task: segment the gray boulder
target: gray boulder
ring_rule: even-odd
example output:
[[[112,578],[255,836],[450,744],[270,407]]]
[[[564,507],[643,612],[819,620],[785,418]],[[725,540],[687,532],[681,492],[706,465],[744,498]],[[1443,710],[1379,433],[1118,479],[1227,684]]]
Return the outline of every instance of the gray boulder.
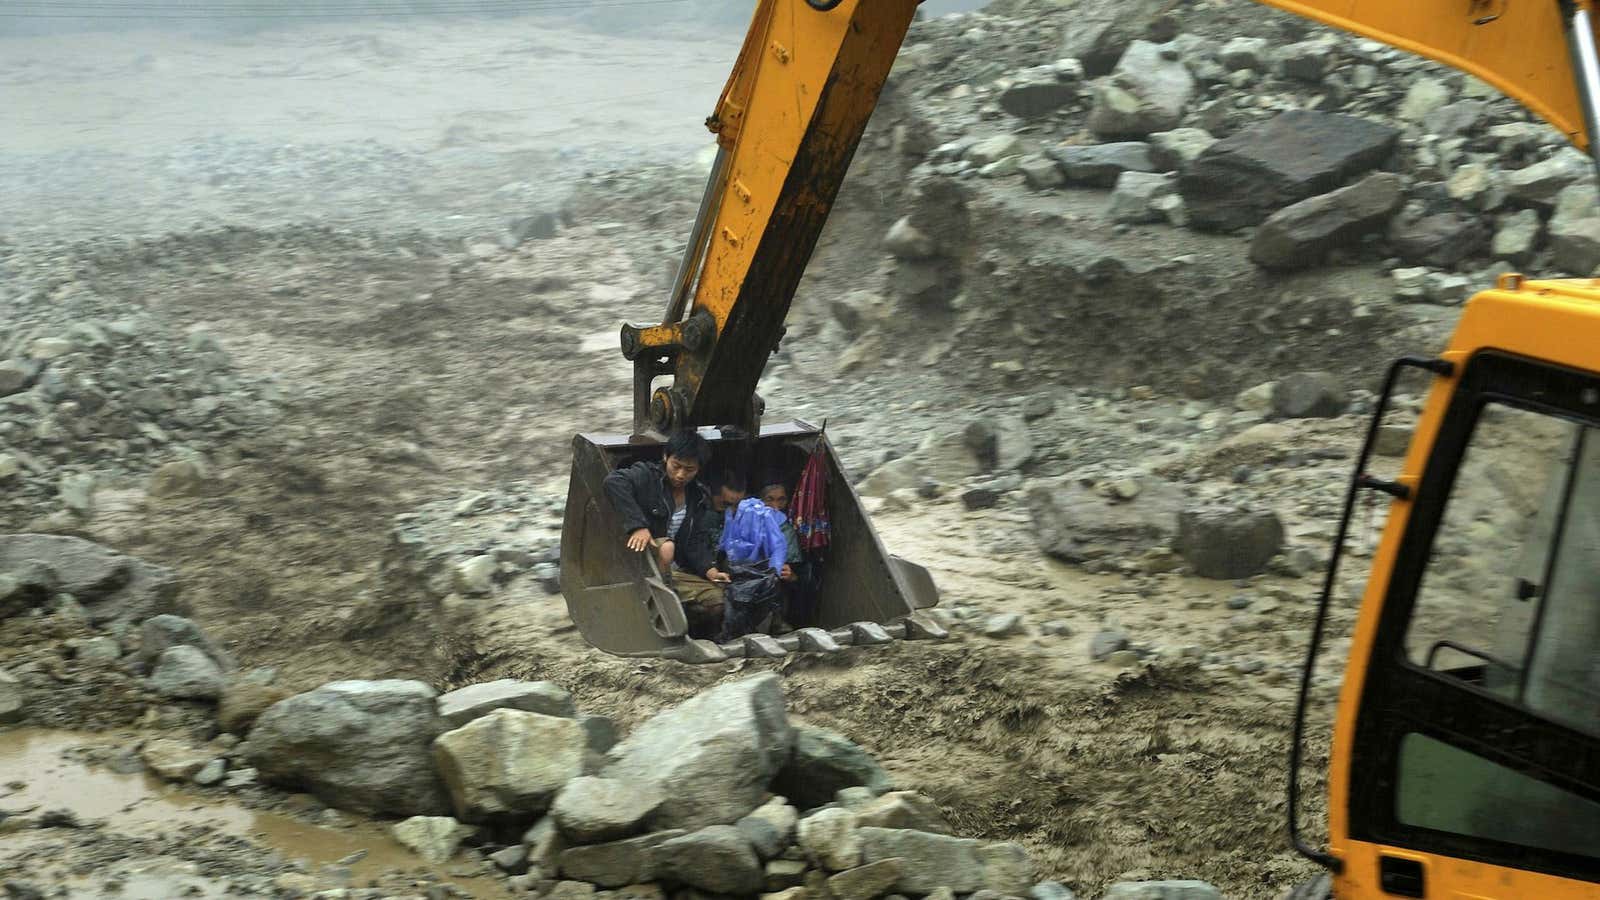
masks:
[[[1135,41],[1130,44],[1110,76],[1095,83],[1093,87],[1093,103],[1087,123],[1091,131],[1102,137],[1142,137],[1154,132],[1170,130],[1180,125],[1184,111],[1196,90],[1195,79],[1183,62],[1168,48],[1146,41]]]
[[[525,818],[545,810],[559,790],[584,772],[588,736],[574,719],[501,708],[438,736],[433,743],[434,758],[448,788],[459,819],[471,822]]]
[[[870,900],[890,892],[903,876],[904,861],[897,858],[889,858],[838,873],[828,878],[827,883],[828,895],[835,900]]]
[[[233,668],[233,660],[212,642],[191,619],[164,613],[147,619],[140,626],[140,645],[139,658],[147,665],[154,665],[169,649],[184,646],[197,649],[221,668]]]
[[[1271,411],[1277,418],[1324,418],[1337,416],[1343,413],[1348,403],[1346,392],[1338,378],[1327,372],[1299,372],[1286,376],[1273,384],[1271,395]]]
[[[1112,187],[1123,172],[1153,172],[1158,169],[1151,155],[1151,144],[1140,141],[1126,141],[1080,146],[1057,147],[1047,151],[1060,165],[1065,178],[1072,183],[1098,187]]]
[[[931,799],[919,793],[908,791],[897,791],[884,794],[854,811],[859,824],[864,827],[877,827],[895,829],[908,829],[926,832],[949,834],[953,830],[936,803]]]
[[[1083,563],[1108,557],[1139,555],[1152,547],[1168,544],[1174,532],[1174,522],[1183,502],[1182,491],[1171,483],[1148,479],[1142,482],[1138,498],[1131,502],[1116,502],[1077,482],[1035,485],[1027,491],[1027,502],[1039,545],[1048,555],[1067,562]]]
[[[1024,847],[1017,842],[993,842],[980,845],[977,851],[978,860],[982,866],[985,888],[1003,896],[1016,897],[1024,896],[1034,883],[1035,868]]]
[[[1026,896],[1031,900],[1076,900],[1073,892],[1058,882],[1052,881],[1043,881],[1033,886]]]
[[[605,777],[634,781],[657,788],[665,798],[655,820],[660,826],[694,828],[737,821],[761,803],[768,784],[789,759],[795,739],[785,713],[781,679],[773,673],[764,675],[720,685],[644,722],[610,752],[613,763],[602,773]]]
[[[654,861],[654,849],[663,843],[687,835],[684,830],[668,830],[612,842],[567,848],[559,852],[559,865],[561,876],[611,888],[653,881],[657,876]]]
[[[730,825],[714,825],[661,843],[653,851],[655,873],[659,877],[716,894],[731,895],[749,895],[759,893],[764,885],[764,866],[755,851],[738,829]]]
[[[1113,884],[1102,896],[1102,900],[1223,900],[1223,894],[1209,883],[1191,880],[1167,880],[1169,881],[1125,882]]]
[[[1201,128],[1186,127],[1151,134],[1148,138],[1151,158],[1160,170],[1178,170],[1194,161],[1218,139]]]
[[[798,845],[807,857],[829,871],[841,871],[856,867],[862,863],[862,852],[858,821],[852,811],[837,806],[819,810],[798,823]]]
[[[1028,186],[1040,191],[1062,186],[1065,182],[1065,176],[1058,162],[1053,158],[1046,156],[1029,156],[1019,160],[1018,166]]]
[[[890,777],[868,753],[842,735],[824,729],[801,726],[795,729],[793,757],[772,782],[772,791],[787,798],[802,809],[814,808],[831,802],[839,790],[849,787],[865,786],[880,794],[892,788]]]
[[[467,686],[441,695],[438,699],[439,715],[453,726],[461,726],[496,709],[512,709],[558,717],[573,718],[577,716],[577,710],[570,693],[558,685],[547,681],[531,682],[504,679]]]
[[[619,839],[643,830],[645,821],[660,805],[663,798],[654,786],[585,775],[568,781],[557,796],[550,810],[551,817],[566,837],[577,843],[595,843]]]
[[[1164,6],[1164,0],[1122,0],[1116,4],[1089,4],[1074,9],[1072,15],[1064,18],[1059,57],[1079,59],[1087,76],[1096,77],[1111,72],[1132,42],[1143,35],[1143,26]]]
[[[1399,134],[1396,128],[1358,117],[1294,109],[1263,123],[1245,128],[1209,146],[1180,174],[1178,185],[1194,226],[1202,230],[1229,231],[1261,222],[1274,211],[1295,202],[1332,190],[1350,177],[1372,169],[1384,161],[1395,148]]]
[[[186,645],[169,648],[163,653],[150,677],[151,686],[163,696],[182,699],[217,700],[222,696],[225,684],[223,673],[214,661],[198,648]]]
[[[1076,101],[1079,91],[1076,78],[1066,77],[1069,73],[1054,65],[1032,67],[1019,72],[1009,87],[1002,91],[998,99],[1001,108],[1012,115],[1025,119],[1043,118]]]
[[[1555,210],[1546,228],[1555,265],[1561,269],[1581,277],[1591,276],[1600,265],[1600,200],[1592,183],[1585,182],[1566,187],[1558,197]]]
[[[418,681],[337,681],[275,703],[260,716],[242,750],[245,758],[262,780],[311,792],[330,805],[371,814],[438,815],[450,810],[449,798],[435,768],[430,744],[449,726],[436,715],[435,692]]]
[[[1592,164],[1584,154],[1572,148],[1563,147],[1549,158],[1506,174],[1504,184],[1510,197],[1524,204],[1547,210],[1553,209],[1562,191],[1571,186],[1593,178]]]
[[[12,574],[20,585],[10,600],[0,601],[0,618],[15,614],[28,606],[19,604],[42,593],[59,592],[71,594],[83,605],[92,624],[101,624],[115,620],[133,622],[161,613],[180,611],[178,602],[179,584],[175,572],[129,557],[92,542],[68,536],[40,534],[0,534],[0,574]]]
[[[1408,265],[1422,265],[1440,268],[1450,268],[1481,250],[1489,238],[1489,231],[1480,217],[1447,212],[1415,218],[1397,218],[1392,222],[1387,235],[1389,244],[1395,255]]]
[[[1320,83],[1326,75],[1334,52],[1337,48],[1337,42],[1324,36],[1287,45],[1281,48],[1276,55],[1277,71],[1286,78],[1311,83]]]
[[[1355,244],[1365,235],[1381,231],[1405,201],[1400,176],[1380,172],[1350,186],[1300,201],[1271,214],[1256,231],[1250,250],[1251,260],[1264,268],[1283,270],[1311,267],[1319,263],[1329,250]]]
[[[1247,69],[1257,72],[1264,72],[1270,67],[1270,42],[1264,38],[1254,37],[1235,37],[1224,44],[1219,52],[1219,61],[1229,72]]]
[[[1180,515],[1176,548],[1197,576],[1216,579],[1234,579],[1245,578],[1265,571],[1269,561],[1283,549],[1285,535],[1284,528],[1277,515],[1269,510],[1250,510],[1219,507],[1186,510]]]
[[[986,888],[984,866],[979,857],[979,844],[978,840],[906,830],[864,827],[857,830],[862,846],[862,860],[869,864],[892,858],[901,858],[904,862],[901,878],[894,886],[898,892],[914,895],[926,895],[943,886],[959,894],[967,894]]]

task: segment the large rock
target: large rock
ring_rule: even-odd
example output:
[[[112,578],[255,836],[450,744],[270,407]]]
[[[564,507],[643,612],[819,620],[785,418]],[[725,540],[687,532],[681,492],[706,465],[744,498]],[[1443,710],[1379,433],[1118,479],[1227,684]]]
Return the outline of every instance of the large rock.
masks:
[[[784,797],[775,797],[735,824],[746,836],[763,859],[771,859],[779,855],[793,843],[799,816],[798,810],[787,803]]]
[[[1141,482],[1138,497],[1130,502],[1116,502],[1079,483],[1067,482],[1056,485],[1035,485],[1027,491],[1027,501],[1040,547],[1049,555],[1068,562],[1083,563],[1108,557],[1139,555],[1153,547],[1169,544],[1177,515],[1183,502],[1182,490],[1166,482],[1147,479]]]
[[[714,825],[661,843],[653,851],[656,876],[716,894],[731,895],[750,895],[760,892],[764,883],[764,869],[762,861],[738,829],[729,825]]]
[[[1186,127],[1151,134],[1148,138],[1151,158],[1159,170],[1178,170],[1196,160],[1207,148],[1216,143],[1217,138],[1201,128]]]
[[[40,362],[31,360],[8,359],[0,361],[0,397],[5,397],[24,390],[32,385],[43,367]]]
[[[399,843],[430,863],[443,864],[453,856],[464,839],[473,833],[473,828],[449,817],[427,816],[413,816],[393,825],[390,832]]]
[[[760,805],[769,783],[788,760],[793,746],[793,733],[785,713],[781,679],[773,673],[720,685],[646,721],[609,753],[614,762],[602,773],[605,777],[635,781],[656,787],[666,799],[657,813],[656,823],[662,827],[693,828],[736,821]]]
[[[157,739],[145,743],[139,750],[141,760],[159,777],[168,781],[186,781],[191,779],[213,760],[214,754],[196,749],[181,741],[170,739]]]
[[[1002,109],[1018,118],[1035,119],[1047,117],[1057,110],[1074,102],[1078,98],[1077,71],[1053,65],[1046,65],[1023,70],[999,96],[998,101]]]
[[[1348,401],[1344,387],[1337,377],[1325,372],[1298,372],[1285,377],[1273,384],[1270,400],[1272,413],[1279,418],[1324,418],[1338,416],[1346,409]]]
[[[833,807],[823,809],[800,821],[798,827],[798,843],[804,854],[829,871],[842,871],[861,865],[862,849],[857,818],[850,810]]]
[[[1257,72],[1265,72],[1271,65],[1270,57],[1271,45],[1267,39],[1258,37],[1234,37],[1224,44],[1219,52],[1219,61],[1229,72],[1247,69]]]
[[[245,758],[263,780],[312,792],[328,804],[371,814],[436,815],[449,811],[449,797],[435,767],[430,745],[449,726],[436,714],[435,691],[418,681],[337,681],[278,702],[261,715],[243,749]]]
[[[794,752],[790,761],[778,774],[772,786],[773,791],[788,798],[802,809],[809,809],[831,802],[838,791],[846,787],[865,786],[877,793],[883,793],[893,787],[889,776],[871,755],[843,736],[824,729],[802,726],[795,729]]]
[[[1209,146],[1179,176],[1179,188],[1195,228],[1225,232],[1260,223],[1272,212],[1297,201],[1333,190],[1348,178],[1378,166],[1392,153],[1398,139],[1398,131],[1390,126],[1357,117],[1304,110],[1288,111],[1266,122],[1243,129]]]
[[[927,832],[949,834],[952,830],[938,806],[933,800],[919,793],[908,791],[897,791],[884,794],[854,811],[860,825],[864,827],[877,827],[895,829],[908,829]]]
[[[1268,510],[1248,510],[1219,507],[1186,510],[1180,514],[1176,547],[1197,576],[1216,579],[1240,579],[1265,571],[1268,563],[1283,547],[1285,534],[1283,526],[1276,514]]]
[[[654,851],[660,844],[687,835],[685,831],[677,829],[658,832],[614,842],[567,848],[559,853],[559,866],[562,877],[589,882],[603,887],[612,888],[652,881],[656,878]]]
[[[1020,468],[1032,459],[1035,449],[1025,421],[1018,416],[1002,415],[970,422],[961,433],[962,443],[970,457],[984,471],[1012,471]],[[948,445],[936,448],[926,443],[918,450],[936,464],[941,461],[936,449],[947,453],[954,448]],[[933,467],[937,477],[946,482],[956,480],[956,474],[937,464]],[[964,472],[967,460],[962,460],[953,464]]]
[[[1143,26],[1165,5],[1165,0],[1120,0],[1115,4],[1086,4],[1073,9],[1071,15],[1063,18],[1062,40],[1058,56],[1080,60],[1086,75],[1096,77],[1111,72],[1133,41],[1143,36]]]
[[[887,251],[898,258],[906,260],[922,260],[938,255],[938,249],[933,240],[916,227],[909,217],[902,217],[894,223],[884,237],[884,246]]]
[[[472,822],[525,818],[544,811],[564,785],[583,774],[588,735],[574,719],[501,708],[437,737],[433,744],[434,755],[460,820]]]
[[[1403,184],[1399,176],[1380,172],[1353,185],[1297,202],[1270,215],[1255,233],[1250,252],[1251,261],[1265,268],[1282,270],[1311,267],[1319,263],[1329,250],[1355,244],[1365,235],[1380,231],[1404,203]]]
[[[998,135],[977,141],[966,150],[966,158],[975,165],[982,166],[997,162],[1003,159],[1022,155],[1025,149],[1020,139],[1014,135]]]
[[[169,649],[185,646],[197,649],[221,668],[232,668],[233,660],[212,642],[192,620],[171,614],[152,616],[140,625],[140,659],[148,665],[154,665]]]
[[[1102,896],[1102,900],[1223,900],[1223,894],[1209,883],[1191,880],[1167,880],[1169,881],[1125,882],[1113,884]]]
[[[1548,210],[1553,208],[1562,191],[1573,185],[1593,179],[1592,163],[1584,154],[1571,148],[1563,147],[1548,159],[1508,173],[1503,180],[1509,196],[1525,204]]]
[[[497,709],[512,709],[558,717],[573,718],[577,716],[577,710],[570,693],[558,685],[547,681],[531,682],[504,679],[467,686],[441,695],[438,700],[439,715],[453,726],[460,726]]]
[[[1525,209],[1500,217],[1491,244],[1490,252],[1494,258],[1506,260],[1519,264],[1527,262],[1537,249],[1542,230],[1542,224],[1538,212],[1532,209]]]
[[[1177,127],[1196,89],[1195,80],[1188,68],[1170,49],[1147,41],[1133,41],[1110,76],[1095,83],[1093,87],[1093,104],[1087,122],[1092,132],[1103,137],[1140,137]]]
[[[170,648],[163,653],[150,677],[151,686],[163,696],[182,699],[216,700],[221,697],[224,689],[223,673],[216,663],[198,648],[184,645]]]
[[[1069,182],[1096,187],[1112,187],[1123,172],[1156,172],[1157,166],[1152,156],[1150,144],[1142,141],[1125,141],[1093,145],[1058,147],[1047,151],[1060,165],[1064,175]]]
[[[978,840],[915,831],[866,827],[858,829],[864,862],[873,863],[892,858],[901,858],[904,862],[901,878],[896,885],[897,892],[915,895],[926,895],[943,886],[959,894],[971,893],[985,888],[985,870],[979,855]]]
[[[903,876],[904,860],[896,858],[889,858],[832,875],[827,881],[828,895],[835,900],[870,900],[890,892]]]
[[[1447,212],[1411,219],[1407,218],[1397,219],[1390,226],[1387,237],[1392,250],[1403,261],[1411,265],[1424,265],[1439,268],[1450,268],[1481,250],[1489,236],[1489,231],[1480,217]]]
[[[1546,227],[1554,262],[1557,267],[1580,277],[1589,277],[1600,267],[1600,199],[1591,183],[1587,182],[1566,187],[1557,198],[1555,211]]]
[[[16,723],[22,719],[25,711],[26,700],[23,686],[19,679],[0,668],[0,725]]]
[[[647,819],[660,805],[664,799],[654,786],[607,778],[584,776],[568,781],[557,796],[550,810],[551,816],[565,836],[576,843],[595,843],[619,839],[642,830]]]
[[[178,611],[179,582],[174,572],[118,553],[106,547],[73,537],[41,534],[0,534],[0,574],[15,573],[23,583],[17,601],[54,591],[72,594],[85,608],[91,622],[98,624],[114,620],[136,621],[161,613]],[[9,602],[0,602],[0,618],[22,611]]]

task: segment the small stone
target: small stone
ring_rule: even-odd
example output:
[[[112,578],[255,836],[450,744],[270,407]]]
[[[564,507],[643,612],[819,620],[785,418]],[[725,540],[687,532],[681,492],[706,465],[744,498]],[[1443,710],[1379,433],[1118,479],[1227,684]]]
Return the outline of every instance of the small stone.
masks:
[[[1273,413],[1282,418],[1324,418],[1340,415],[1347,407],[1348,401],[1344,388],[1337,378],[1326,372],[1303,372],[1292,374],[1276,382],[1272,396]]]
[[[1119,650],[1110,654],[1105,661],[1110,665],[1119,668],[1133,668],[1139,665],[1141,659],[1138,653],[1132,650]]]
[[[155,470],[151,475],[147,484],[147,493],[153,497],[165,497],[197,494],[206,484],[206,471],[197,461],[185,459],[166,463]]]
[[[1035,421],[1051,415],[1055,410],[1055,401],[1047,395],[1033,395],[1023,400],[1018,412],[1025,421]]]
[[[1020,156],[1023,152],[1022,142],[1014,135],[1001,135],[978,141],[968,148],[966,158],[977,166],[987,165],[1009,157]]]
[[[1028,893],[1029,900],[1075,900],[1075,896],[1072,891],[1059,883],[1054,881],[1044,881],[1033,886]]]
[[[69,511],[84,517],[92,516],[94,508],[94,495],[96,487],[96,480],[92,474],[63,475],[58,484],[58,493],[64,507]]]
[[[999,491],[989,487],[975,487],[964,490],[960,496],[964,507],[970,511],[976,511],[994,508],[999,502],[1001,496]]]
[[[1040,633],[1047,636],[1071,636],[1074,632],[1070,624],[1062,620],[1053,620],[1042,623],[1039,627]]]
[[[121,647],[115,638],[107,636],[99,636],[81,641],[75,647],[75,656],[79,661],[90,664],[104,664],[113,663],[119,660],[121,656]]]
[[[52,360],[65,355],[73,351],[74,345],[70,339],[58,337],[46,337],[35,340],[30,346],[29,357],[36,360]]]
[[[397,841],[428,862],[442,864],[448,861],[456,852],[463,840],[473,833],[474,829],[450,817],[434,816],[412,816],[390,827],[391,833]]]
[[[982,628],[982,633],[990,637],[1001,638],[1024,632],[1023,619],[1021,615],[1016,613],[1004,613],[989,617],[985,622]]]
[[[1099,632],[1091,639],[1090,648],[1090,656],[1093,661],[1100,662],[1108,660],[1113,653],[1126,649],[1130,643],[1129,637],[1123,632],[1117,630],[1107,629]]]
[[[187,781],[195,777],[213,758],[208,752],[197,750],[180,741],[169,739],[158,739],[147,742],[140,750],[140,757],[153,772],[165,780],[174,781]]]
[[[227,772],[227,765],[225,760],[221,758],[213,758],[202,769],[193,776],[193,782],[198,785],[206,787],[215,786],[223,781]]]
[[[1223,900],[1223,895],[1213,886],[1205,882],[1190,880],[1170,880],[1166,881],[1124,882],[1113,884],[1102,896],[1102,900]]]
[[[491,593],[493,586],[493,577],[499,565],[493,555],[485,554],[458,563],[453,570],[455,590],[464,595],[481,595]]]
[[[766,864],[764,876],[764,889],[768,892],[777,892],[802,886],[808,866],[806,862],[799,860],[776,859]]]
[[[515,844],[504,848],[489,855],[490,862],[503,872],[512,875],[520,875],[528,870],[529,860],[529,848],[523,844]]]
[[[1413,431],[1410,427],[1398,425],[1381,425],[1374,443],[1374,452],[1381,456],[1392,457],[1399,457],[1404,456],[1411,442]]]

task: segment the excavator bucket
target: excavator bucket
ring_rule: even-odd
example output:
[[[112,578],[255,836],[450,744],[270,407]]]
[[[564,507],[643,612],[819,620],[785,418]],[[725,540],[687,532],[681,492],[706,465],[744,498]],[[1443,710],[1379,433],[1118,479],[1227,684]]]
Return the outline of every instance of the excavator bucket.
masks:
[[[896,639],[943,638],[946,632],[922,611],[938,603],[937,588],[925,568],[887,554],[831,447],[817,428],[799,421],[762,428],[756,441],[724,437],[717,429],[700,429],[714,449],[711,467],[738,466],[745,471],[781,473],[791,486],[820,441],[827,464],[827,502],[832,541],[823,562],[814,622],[779,637],[754,633],[723,644],[690,635],[684,609],[651,554],[627,551],[621,522],[601,487],[611,471],[638,461],[660,459],[661,444],[632,442],[626,437],[581,434],[574,438],[574,459],[561,544],[561,585],[571,618],[590,645],[619,656],[668,658],[689,662],[716,662],[737,657],[777,657],[796,652],[829,652],[843,647],[888,643]]]

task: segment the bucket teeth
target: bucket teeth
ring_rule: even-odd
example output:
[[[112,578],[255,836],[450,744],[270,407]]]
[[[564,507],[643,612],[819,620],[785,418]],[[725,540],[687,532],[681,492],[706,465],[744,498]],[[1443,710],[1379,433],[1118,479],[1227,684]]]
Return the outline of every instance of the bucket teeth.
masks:
[[[921,611],[912,614],[905,619],[904,625],[907,639],[915,640],[920,639],[942,640],[949,637],[949,632],[932,617]]]
[[[728,653],[720,646],[710,640],[690,640],[663,655],[685,663],[695,664],[723,662],[729,658]]]
[[[835,652],[841,650],[841,646],[829,632],[819,628],[810,627],[797,630],[794,635],[798,640],[800,650],[811,652]]]
[[[893,638],[880,624],[872,622],[863,621],[849,624],[849,628],[854,638],[853,643],[858,646],[866,646],[886,644],[892,642]]]
[[[745,658],[781,658],[787,655],[788,651],[773,637],[763,634],[750,634],[743,637],[744,653]]]

